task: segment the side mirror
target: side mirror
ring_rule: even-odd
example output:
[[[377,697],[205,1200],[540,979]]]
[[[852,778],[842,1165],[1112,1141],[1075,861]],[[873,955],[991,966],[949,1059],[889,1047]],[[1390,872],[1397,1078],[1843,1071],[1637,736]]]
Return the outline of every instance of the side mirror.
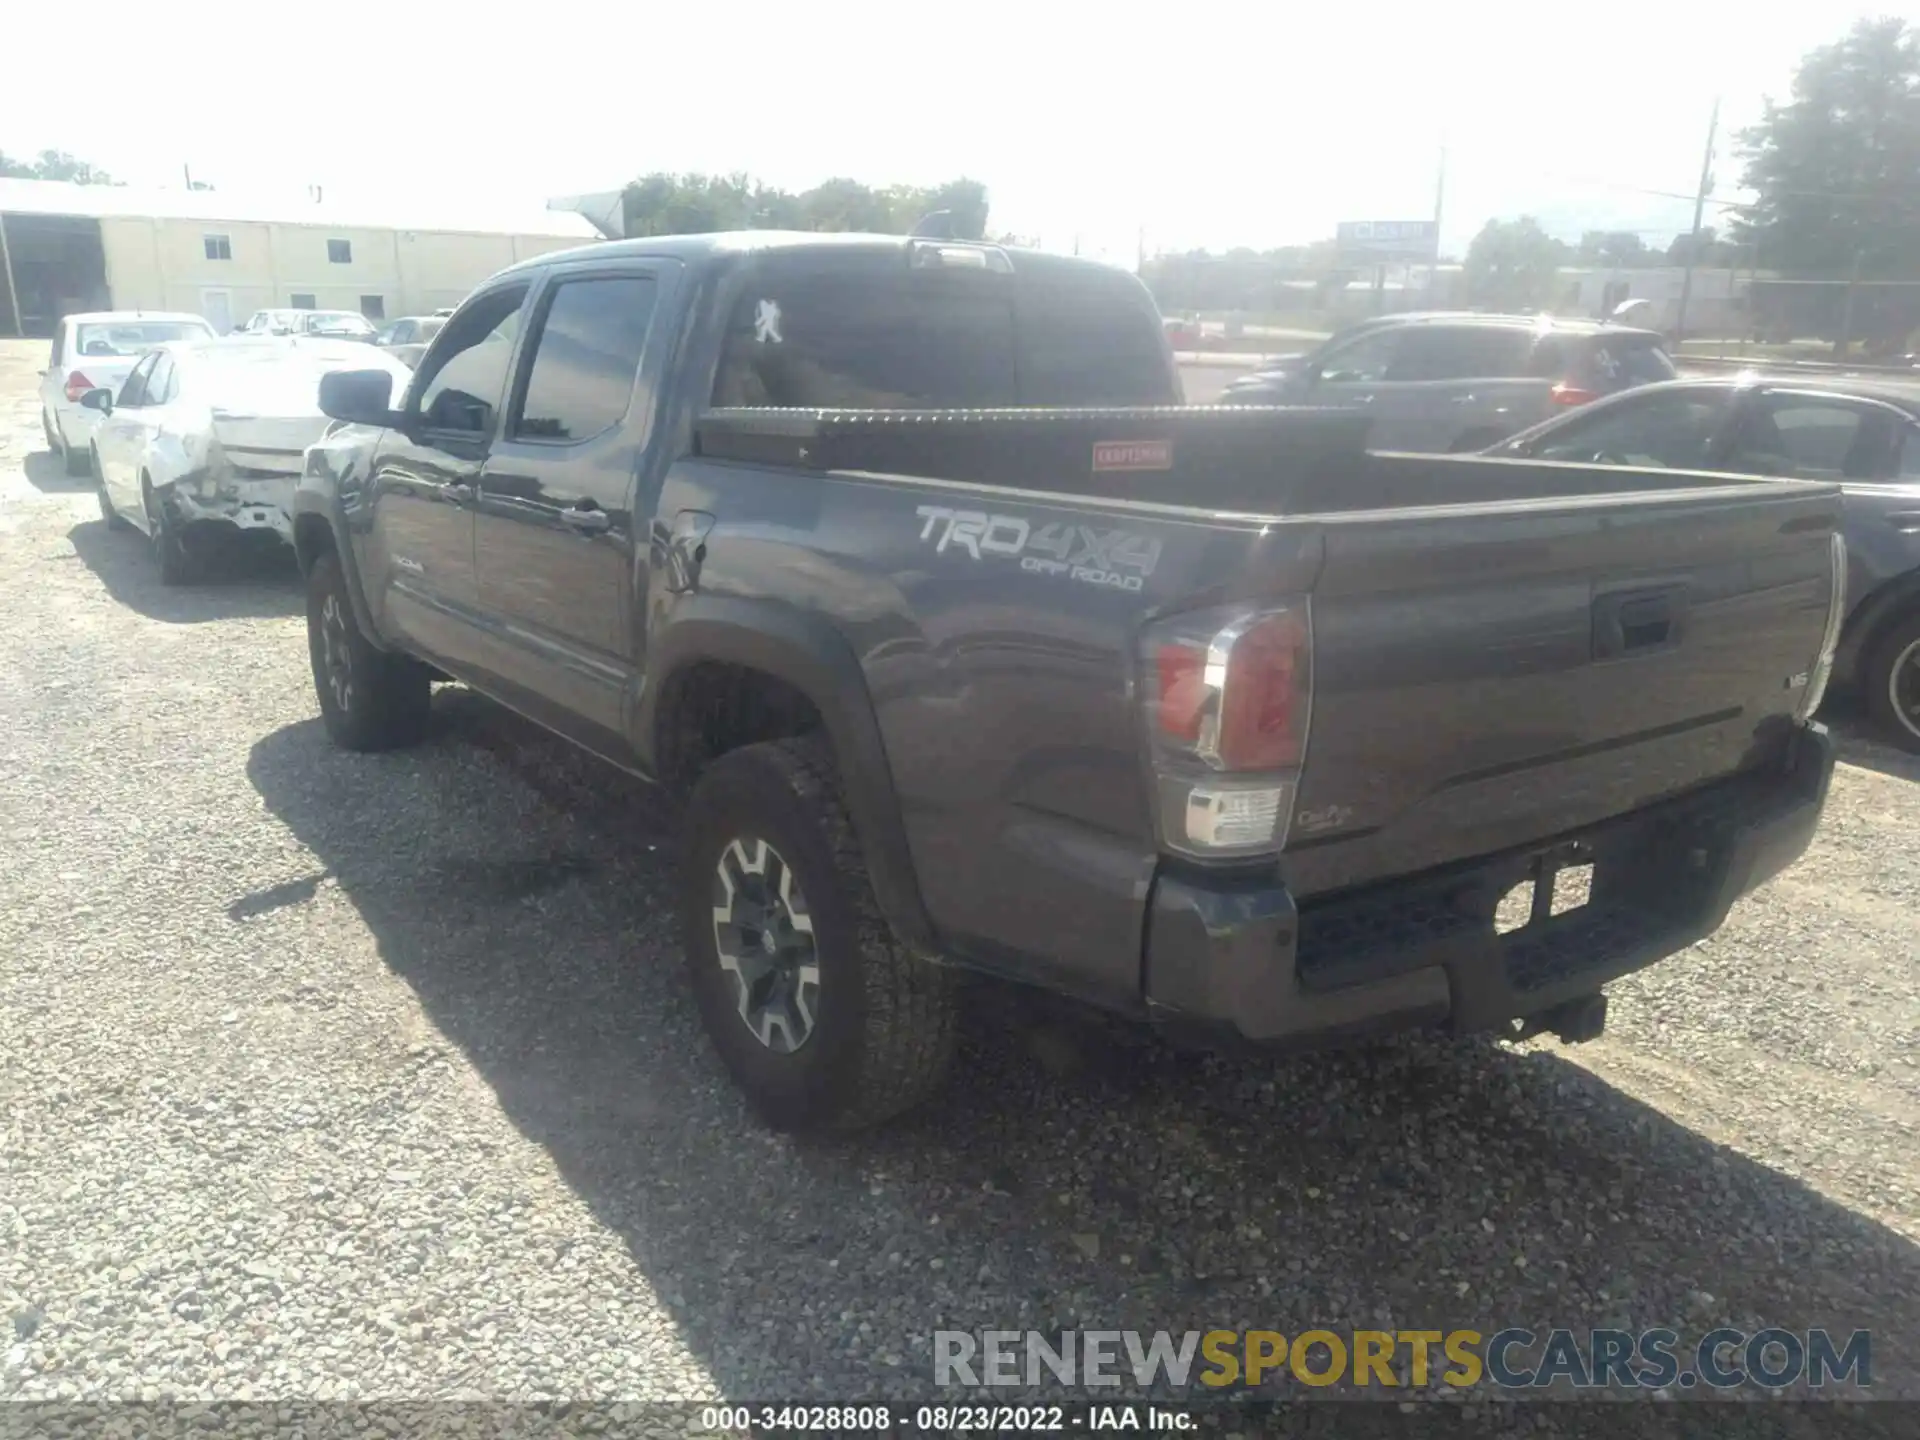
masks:
[[[113,408],[113,391],[103,386],[86,391],[81,397],[79,403],[82,407],[99,413],[103,415],[110,414]]]
[[[398,426],[399,418],[391,408],[393,376],[386,370],[346,370],[327,373],[320,378],[318,397],[320,410],[329,418],[350,423],[382,427]]]

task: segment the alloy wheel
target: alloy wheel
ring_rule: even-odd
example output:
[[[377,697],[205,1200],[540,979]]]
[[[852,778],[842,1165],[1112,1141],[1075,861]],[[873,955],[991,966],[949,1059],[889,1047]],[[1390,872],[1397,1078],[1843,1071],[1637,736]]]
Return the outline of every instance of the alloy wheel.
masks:
[[[1902,650],[1888,670],[1888,696],[1895,719],[1913,735],[1920,737],[1920,639],[1916,639]]]
[[[739,1018],[762,1045],[776,1053],[789,1054],[804,1045],[815,1030],[820,975],[811,913],[793,870],[775,848],[761,838],[735,838],[724,847],[714,869],[712,921],[718,962],[733,984]]]
[[[353,677],[348,624],[337,593],[327,593],[322,606],[320,634],[325,679],[337,710],[344,714],[350,711],[353,695]]]

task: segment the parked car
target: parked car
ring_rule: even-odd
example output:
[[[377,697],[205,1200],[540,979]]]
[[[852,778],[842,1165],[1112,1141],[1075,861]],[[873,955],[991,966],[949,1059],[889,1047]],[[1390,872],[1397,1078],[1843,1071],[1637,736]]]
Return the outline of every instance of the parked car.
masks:
[[[445,316],[434,315],[421,317],[405,317],[392,321],[377,334],[374,343],[389,351],[396,358],[411,366],[416,365],[431,341],[445,322]]]
[[[1883,734],[1907,750],[1920,751],[1920,387],[1910,382],[1845,376],[1818,379],[1739,375],[1667,383],[1635,391],[1530,430],[1489,452],[1518,458],[1717,471],[1840,482],[1845,492],[1843,530],[1848,548],[1847,609],[1836,661],[1835,682],[1859,691]]]
[[[1286,1044],[1426,1024],[1591,1038],[1604,1022],[1603,983],[1693,943],[1810,842],[1834,762],[1826,730],[1813,722],[1840,605],[1839,492],[1832,485],[1366,452],[1364,418],[1330,411],[1171,409],[1179,385],[1151,299],[1134,277],[1087,261],[928,238],[734,236],[633,239],[528,260],[486,281],[450,320],[400,401],[390,371],[325,376],[321,407],[346,427],[312,447],[294,500],[315,692],[328,735],[352,751],[404,746],[427,733],[433,679],[459,678],[618,766],[688,793],[678,895],[690,982],[712,1041],[737,1082],[775,1125],[846,1128],[899,1112],[929,1093],[954,1047],[954,968],[985,970],[1197,1032]],[[1515,929],[1500,900],[1528,896]]]
[[[102,516],[114,529],[132,525],[148,537],[164,584],[189,583],[215,548],[251,538],[291,541],[291,497],[305,448],[329,426],[317,405],[321,377],[339,368],[378,365],[404,385],[408,369],[353,342],[264,337],[172,343],[150,350],[138,360],[116,393],[102,386],[89,391],[80,402],[100,418],[89,447]]]
[[[312,335],[351,340],[372,341],[376,335],[376,328],[366,317],[355,311],[284,308],[255,311],[243,329],[246,334]]]
[[[95,413],[80,406],[81,396],[93,389],[119,386],[140,355],[153,346],[173,341],[214,337],[212,327],[200,316],[183,313],[129,311],[76,313],[65,316],[54,331],[48,368],[41,372],[41,420],[49,450],[62,457],[68,475],[89,474],[89,445],[95,424]]]
[[[1176,351],[1186,352],[1198,349],[1203,342],[1203,328],[1198,320],[1192,317],[1170,316],[1163,319],[1163,327],[1170,346]]]
[[[1281,358],[1231,382],[1220,396],[1222,404],[1306,404],[1358,409],[1373,418],[1369,444],[1380,450],[1440,452],[1478,450],[1567,408],[1634,386],[1673,378],[1677,372],[1658,333],[1592,321],[1455,313],[1381,316],[1341,332],[1306,354]]]

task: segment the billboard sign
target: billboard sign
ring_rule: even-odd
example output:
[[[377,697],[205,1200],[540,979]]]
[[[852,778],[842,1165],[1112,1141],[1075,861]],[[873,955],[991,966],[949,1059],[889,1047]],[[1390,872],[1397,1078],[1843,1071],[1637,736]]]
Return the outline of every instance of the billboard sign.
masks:
[[[1336,246],[1344,257],[1378,262],[1393,261],[1432,260],[1437,255],[1438,227],[1433,220],[1339,222],[1336,230]]]

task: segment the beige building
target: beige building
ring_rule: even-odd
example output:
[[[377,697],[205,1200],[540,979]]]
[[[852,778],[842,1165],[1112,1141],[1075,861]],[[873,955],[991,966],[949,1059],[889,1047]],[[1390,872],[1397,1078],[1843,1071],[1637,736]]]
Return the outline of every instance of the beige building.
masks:
[[[60,316],[80,310],[145,309],[200,313],[221,329],[242,325],[257,308],[286,307],[351,310],[378,321],[456,304],[482,279],[522,258],[593,242],[600,234],[584,216],[571,211],[422,199],[388,207],[303,196],[258,199],[220,191],[152,190],[0,178],[0,335],[49,335]]]

